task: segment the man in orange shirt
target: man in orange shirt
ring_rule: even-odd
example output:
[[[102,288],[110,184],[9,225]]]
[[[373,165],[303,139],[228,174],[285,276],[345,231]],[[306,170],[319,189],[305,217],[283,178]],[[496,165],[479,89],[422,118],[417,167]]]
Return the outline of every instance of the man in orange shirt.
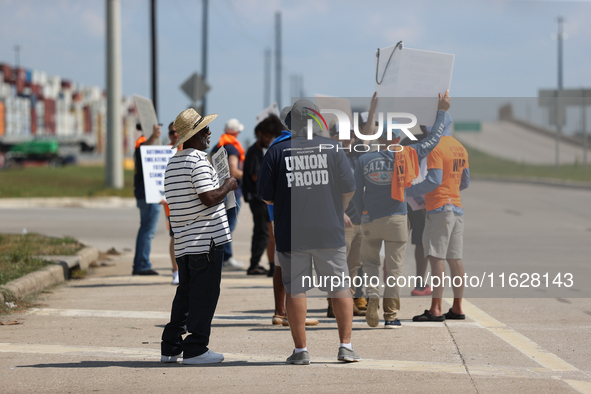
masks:
[[[215,154],[221,147],[225,148],[228,157],[229,173],[238,181],[238,187],[234,192],[236,202],[236,206],[226,210],[230,231],[233,232],[237,224],[238,215],[241,208],[241,197],[242,193],[241,188],[245,156],[245,151],[237,137],[244,127],[237,119],[230,119],[225,123],[224,131],[217,145],[212,149],[211,154]],[[233,258],[232,241],[224,244],[224,254],[223,267],[231,270],[243,269],[243,263]]]
[[[137,235],[132,275],[158,275],[158,272],[152,269],[152,265],[150,259],[151,244],[158,227],[160,208],[160,204],[148,204],[146,201],[145,190],[143,178],[143,172],[140,145],[155,145],[161,136],[161,126],[154,125],[153,131],[152,135],[148,138],[143,135],[136,140],[134,158],[135,162],[134,179],[134,195],[136,199],[136,204],[140,212],[140,227]],[[138,122],[137,130],[142,131],[141,126]]]
[[[447,319],[465,320],[461,305],[464,287],[464,271],[462,263],[463,237],[464,222],[463,217],[463,210],[460,197],[460,192],[469,186],[469,177],[468,153],[461,143],[451,136],[451,116],[446,113],[445,129],[439,143],[427,157],[428,174],[424,181],[405,190],[407,197],[425,196],[427,214],[425,227],[423,235],[423,248],[431,266],[433,288],[431,308],[420,315],[414,317],[412,321],[443,321]],[[443,315],[442,308],[442,299],[445,270],[445,260],[449,263],[454,296],[453,306]],[[460,282],[457,277],[461,278]]]

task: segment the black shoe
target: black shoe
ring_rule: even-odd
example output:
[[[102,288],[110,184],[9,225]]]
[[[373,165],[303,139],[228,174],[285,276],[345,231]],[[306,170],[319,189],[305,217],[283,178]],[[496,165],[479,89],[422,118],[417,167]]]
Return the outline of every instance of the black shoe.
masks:
[[[159,273],[151,269],[147,269],[149,270],[138,271],[140,272],[133,273],[133,275],[159,275]]]
[[[247,270],[247,275],[267,275],[268,273],[268,271],[264,268],[260,266],[256,266]]]
[[[274,276],[275,268],[275,263],[269,263],[270,267],[267,274],[268,277],[272,277]]]
[[[457,314],[453,312],[451,307],[448,312],[444,314],[446,320],[465,320],[465,314]]]
[[[413,319],[414,322],[442,322],[446,320],[446,319],[445,315],[437,316],[432,315],[429,311],[430,310],[425,310],[423,314],[421,315],[414,316]]]

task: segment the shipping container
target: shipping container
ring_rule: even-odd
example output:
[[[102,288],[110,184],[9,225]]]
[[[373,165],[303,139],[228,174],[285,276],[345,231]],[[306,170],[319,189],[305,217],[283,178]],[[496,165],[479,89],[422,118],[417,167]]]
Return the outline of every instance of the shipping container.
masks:
[[[37,121],[36,110],[34,106],[31,106],[30,113],[30,126],[31,134],[33,135],[37,135]]]
[[[89,135],[92,131],[92,116],[90,106],[86,105],[83,109],[84,117],[84,132]]]
[[[3,73],[5,82],[10,83],[14,81],[14,77],[12,72],[12,68],[9,65],[5,64],[0,64],[0,70]]]
[[[37,135],[44,135],[45,133],[45,104],[43,100],[38,100],[35,105],[36,119],[36,123]]]
[[[5,105],[3,101],[0,101],[0,136],[4,136],[6,132],[5,119]]]
[[[45,117],[44,121],[45,127],[45,133],[51,135],[56,135],[56,128],[55,124],[56,120],[56,107],[55,100],[49,99],[44,99],[44,103],[45,111],[44,115]]]
[[[5,99],[11,96],[11,85],[10,85],[7,83],[0,83],[0,99]]]
[[[25,87],[26,81],[26,70],[23,68],[17,68],[16,70],[15,68],[16,78],[16,84],[17,94],[19,95],[23,94],[23,91]]]

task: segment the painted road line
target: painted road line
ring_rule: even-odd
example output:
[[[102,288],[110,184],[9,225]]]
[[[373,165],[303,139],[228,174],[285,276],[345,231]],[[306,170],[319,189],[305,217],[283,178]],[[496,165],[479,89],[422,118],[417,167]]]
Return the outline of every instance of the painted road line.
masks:
[[[0,353],[69,355],[74,356],[104,358],[108,359],[113,358],[152,359],[157,364],[161,353],[159,349],[75,346],[39,344],[0,343]],[[335,358],[318,358],[312,357],[312,366],[338,368],[347,368],[369,370],[380,370],[414,372],[426,373],[424,372],[451,374],[465,375],[465,369],[463,365],[457,364],[422,362],[394,360],[375,360],[367,359],[357,363],[338,363]],[[526,368],[504,367],[472,367],[471,374],[482,376],[520,378],[543,379],[538,372]],[[285,356],[271,355],[267,356],[224,353],[225,363],[233,362],[238,363],[275,363],[279,365],[285,364]]]
[[[518,350],[526,356],[549,370],[558,372],[569,371],[579,371],[579,369],[563,360],[554,354],[547,351],[525,336],[508,327],[468,301],[464,299],[462,305],[465,314],[484,328],[490,331]],[[451,304],[454,301],[450,299],[445,300]]]
[[[157,319],[168,320],[170,317],[170,312],[156,311],[128,311],[106,310],[68,309],[38,308],[31,308],[27,313],[31,315],[45,316],[80,317],[120,318],[149,319]],[[257,315],[216,314],[213,320],[230,321],[241,321],[239,322],[251,321],[259,323],[265,322],[269,320],[269,316]],[[445,324],[438,322],[422,322],[402,321],[403,327],[436,328],[445,328]],[[481,327],[477,322],[453,322],[450,326],[458,325],[464,327]],[[356,325],[366,326],[367,324],[364,318],[355,318],[352,322]],[[319,319],[319,324],[332,324],[336,325],[336,320],[332,319]]]
[[[125,283],[152,284],[157,284],[161,283],[170,285],[170,280],[171,276],[165,276],[161,275],[155,276],[124,275],[122,276],[117,276],[95,277],[85,278],[85,283],[100,284]],[[272,278],[244,278],[222,278],[222,284],[240,285],[247,286],[272,286]],[[69,287],[77,287],[74,283]]]
[[[586,394],[591,394],[591,382],[585,381],[581,381],[566,379],[563,380],[573,388],[581,393]]]
[[[65,309],[39,308],[31,308],[27,313],[31,315],[46,316],[77,317],[89,317],[112,318],[156,319],[168,320],[170,317],[170,312],[154,311],[128,311],[106,310]],[[219,314],[214,316],[214,320],[257,321],[267,320],[268,317],[253,315],[231,315]]]

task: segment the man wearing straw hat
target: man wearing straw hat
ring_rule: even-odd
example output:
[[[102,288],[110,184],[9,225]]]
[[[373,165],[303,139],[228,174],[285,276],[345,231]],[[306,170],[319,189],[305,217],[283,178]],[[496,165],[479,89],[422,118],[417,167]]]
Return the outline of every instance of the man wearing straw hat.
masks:
[[[166,325],[162,336],[161,362],[176,362],[182,356],[184,364],[205,364],[222,362],[224,358],[222,354],[212,352],[208,347],[212,321],[219,297],[223,255],[223,245],[231,240],[231,236],[223,200],[229,192],[237,188],[237,180],[231,176],[220,186],[219,178],[214,168],[207,159],[206,150],[209,146],[211,133],[207,125],[216,118],[218,114],[201,116],[191,107],[178,115],[174,123],[179,137],[173,148],[183,144],[183,150],[179,150],[169,161],[165,174],[165,196],[170,208],[170,220],[175,239],[175,254],[179,270],[179,284],[173,301],[170,322]],[[188,331],[189,335],[181,339]]]

